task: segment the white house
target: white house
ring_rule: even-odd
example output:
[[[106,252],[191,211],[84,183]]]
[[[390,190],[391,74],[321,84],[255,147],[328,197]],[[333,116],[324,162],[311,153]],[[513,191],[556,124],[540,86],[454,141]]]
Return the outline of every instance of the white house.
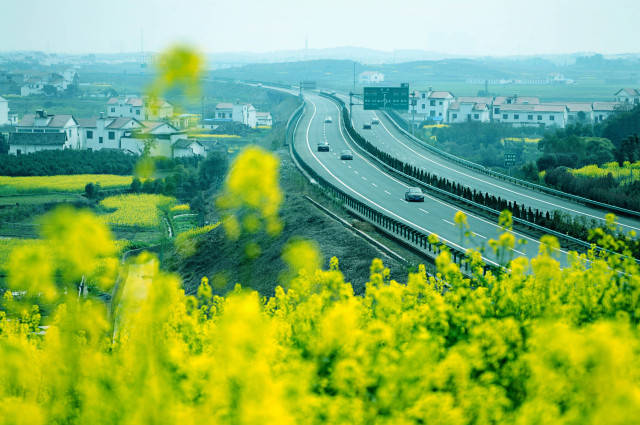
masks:
[[[595,123],[601,122],[605,120],[610,116],[614,114],[623,108],[624,104],[616,102],[593,102],[593,119]]]
[[[251,128],[256,128],[256,110],[254,106],[250,104],[245,104],[237,103],[232,106],[232,121],[239,122]]]
[[[460,123],[470,121],[486,122],[490,121],[490,109],[493,99],[490,97],[461,97],[456,98],[454,102],[450,103],[448,108],[446,122],[451,123]]]
[[[591,103],[581,102],[571,102],[566,104],[568,112],[568,123],[592,123],[594,119],[593,108]]]
[[[9,115],[9,110],[8,101],[0,96],[0,126],[10,124]]]
[[[65,133],[58,132],[50,133],[16,133],[9,133],[9,154],[18,155],[32,153],[47,150],[58,150],[69,149],[71,147]]]
[[[35,114],[25,114],[15,129],[17,133],[64,133],[66,140],[64,147],[76,149],[81,148],[78,121],[71,115],[52,115],[48,114],[43,110],[37,110]]]
[[[136,130],[141,130],[144,126],[140,121],[134,118],[124,117],[106,117],[101,113],[100,118],[88,119],[78,119],[79,123],[81,142],[81,146],[86,149],[92,150],[111,149],[122,149],[122,139],[131,137]]]
[[[139,120],[147,120],[154,121],[171,118],[173,114],[173,106],[169,103],[162,99],[158,99],[153,102],[148,99],[132,96],[122,96],[109,99],[107,103],[107,117],[124,117],[135,118]]]
[[[73,86],[78,87],[79,81],[76,71],[71,69],[64,72],[63,74],[53,73],[41,76],[33,75],[26,76],[24,83],[25,83],[21,88],[21,96],[39,95],[46,94],[53,94],[55,93],[45,91],[45,87],[49,87],[56,93],[60,93],[68,89]]]
[[[174,143],[178,140],[185,137],[185,133],[179,130],[167,122],[156,122],[144,121],[142,127],[130,135],[122,138],[120,144],[122,150],[137,154],[143,153],[146,144],[150,142],[150,156],[159,156],[172,157],[173,154],[172,149]]]
[[[376,84],[384,82],[384,74],[376,71],[364,71],[358,75],[358,80],[360,84]]]
[[[411,106],[409,112],[413,112],[413,111],[423,119],[429,119],[427,120],[446,122],[447,118],[447,113],[449,106],[455,99],[452,93],[448,91],[434,91],[430,89],[425,92],[418,91],[414,93],[416,104]]]
[[[258,112],[256,113],[257,121],[257,126],[260,127],[272,127],[273,123],[272,117],[270,113],[271,112]]]
[[[186,157],[205,156],[206,153],[204,145],[195,139],[182,138],[175,141],[172,146],[172,157],[175,158],[182,157]]]
[[[499,105],[499,112],[496,114],[496,107],[494,104],[494,121],[511,124],[515,126],[540,126],[565,128],[568,118],[568,111],[566,105],[550,104],[524,104],[512,103]]]
[[[219,121],[233,121],[233,116],[234,104],[226,102],[222,102],[217,104],[215,109],[214,118]]]
[[[640,89],[628,88],[624,88],[619,90],[619,91],[615,93],[615,98],[616,102],[635,105],[640,105]]]

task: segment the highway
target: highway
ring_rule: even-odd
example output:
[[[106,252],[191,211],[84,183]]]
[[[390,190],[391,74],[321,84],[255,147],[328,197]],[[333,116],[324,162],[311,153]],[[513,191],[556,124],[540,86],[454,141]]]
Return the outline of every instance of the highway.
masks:
[[[305,111],[296,129],[294,145],[302,160],[328,181],[358,199],[417,230],[438,235],[442,241],[453,247],[463,250],[474,247],[485,246],[484,257],[486,262],[495,265],[498,260],[487,243],[490,238],[496,239],[503,231],[496,223],[463,210],[467,216],[469,227],[473,234],[470,238],[464,238],[461,231],[453,222],[454,214],[461,208],[427,195],[424,203],[409,203],[404,200],[404,194],[409,185],[384,172],[359,153],[340,124],[341,116],[337,105],[330,100],[308,91],[305,95]],[[520,256],[535,257],[539,249],[539,243],[536,239],[513,231],[515,238],[527,241],[522,245],[518,245],[507,255],[513,258]],[[317,152],[317,143],[326,140],[330,145],[330,152]],[[340,160],[340,151],[350,149],[354,155],[354,160]],[[566,252],[559,249],[555,256],[563,265],[567,265]],[[379,137],[379,142],[389,144],[385,137]],[[332,118],[332,123],[324,123],[327,116]],[[390,127],[387,122],[383,127]],[[382,132],[382,127],[375,132]]]
[[[497,179],[455,163],[440,156],[421,145],[395,127],[385,114],[374,111],[366,111],[359,105],[353,105],[353,127],[364,136],[367,140],[380,149],[405,162],[421,168],[431,173],[480,191],[485,192],[522,205],[543,211],[559,210],[575,216],[581,216],[588,220],[594,219],[603,224],[607,211],[593,207],[583,205],[573,201],[539,192],[513,183]],[[627,231],[633,230],[640,231],[640,219],[617,215],[618,222]],[[373,125],[371,130],[363,130],[363,124],[370,122],[375,118],[381,121],[379,125]],[[348,104],[348,97],[341,97]]]

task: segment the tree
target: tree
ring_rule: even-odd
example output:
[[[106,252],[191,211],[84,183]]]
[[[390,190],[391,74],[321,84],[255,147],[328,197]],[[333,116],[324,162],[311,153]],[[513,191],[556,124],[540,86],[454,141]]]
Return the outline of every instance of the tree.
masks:
[[[142,188],[142,184],[139,178],[137,177],[135,177],[132,181],[130,188],[130,191],[135,193],[139,193],[140,192]]]

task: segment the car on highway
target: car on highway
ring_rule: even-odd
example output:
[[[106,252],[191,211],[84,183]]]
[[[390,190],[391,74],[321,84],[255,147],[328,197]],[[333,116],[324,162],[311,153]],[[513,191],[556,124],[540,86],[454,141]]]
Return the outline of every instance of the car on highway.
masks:
[[[363,124],[363,129],[371,129],[371,124],[367,123]]]
[[[317,144],[317,151],[322,152],[328,152],[330,149],[329,143],[325,141],[322,141]]]
[[[324,121],[324,123],[332,123],[332,118],[331,116],[327,116]]]
[[[341,150],[340,159],[343,160],[353,160],[353,153],[349,150],[343,150],[342,152]]]
[[[371,123],[372,125],[376,125],[380,124],[380,121],[377,119],[372,119]]]
[[[424,202],[425,198],[425,197],[421,189],[417,187],[410,187],[405,193],[404,197],[407,202]]]

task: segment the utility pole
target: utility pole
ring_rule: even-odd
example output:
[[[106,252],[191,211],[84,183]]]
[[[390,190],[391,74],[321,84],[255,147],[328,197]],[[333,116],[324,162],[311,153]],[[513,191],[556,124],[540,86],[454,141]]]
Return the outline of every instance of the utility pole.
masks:
[[[356,63],[354,60],[353,67],[353,91],[355,91],[356,87]]]

